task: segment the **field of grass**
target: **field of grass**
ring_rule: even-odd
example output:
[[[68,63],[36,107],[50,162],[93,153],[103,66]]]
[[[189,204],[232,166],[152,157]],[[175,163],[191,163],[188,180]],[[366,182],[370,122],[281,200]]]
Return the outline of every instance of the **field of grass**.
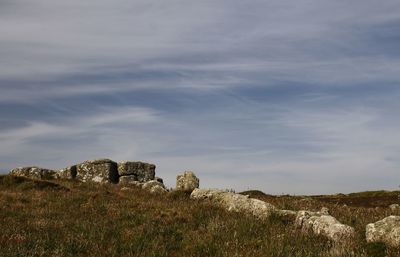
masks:
[[[376,257],[381,256],[396,257],[400,256],[400,249],[389,249],[381,244],[366,244],[364,232],[366,223],[374,222],[391,214],[400,215],[400,211],[391,211],[387,206],[392,203],[399,203],[399,192],[381,192],[344,195],[303,197],[296,196],[270,196],[258,191],[249,191],[244,193],[269,202],[283,209],[301,210],[318,210],[323,206],[329,207],[332,215],[342,222],[355,227],[357,234],[357,238],[338,254],[333,244],[324,238],[305,234],[295,229],[291,221],[272,217],[267,220],[259,220],[236,213],[230,213],[204,202],[190,200],[187,194],[174,192],[163,195],[152,195],[138,188],[123,190],[117,185],[104,185],[66,181],[34,181],[27,179],[0,175],[0,256],[149,256],[208,256],[212,257],[225,256],[309,257],[324,256],[366,256]]]

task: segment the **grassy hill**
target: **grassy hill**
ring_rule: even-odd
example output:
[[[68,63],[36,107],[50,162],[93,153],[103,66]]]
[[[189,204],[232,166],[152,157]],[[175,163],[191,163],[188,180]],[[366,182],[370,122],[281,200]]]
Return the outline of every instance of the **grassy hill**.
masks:
[[[342,222],[355,227],[357,234],[356,241],[341,255],[336,255],[332,249],[332,243],[324,238],[303,234],[292,226],[291,221],[273,217],[267,220],[259,220],[236,213],[230,213],[204,202],[190,200],[187,194],[174,192],[163,195],[153,195],[138,188],[123,190],[117,185],[104,185],[66,181],[36,181],[28,179],[0,175],[0,256],[189,256],[263,256],[274,257],[291,256],[383,256],[396,257],[400,256],[400,249],[388,249],[379,244],[365,244],[364,226],[392,214],[400,215],[399,211],[391,211],[387,206],[392,203],[399,202],[399,192],[369,192],[345,195],[301,197],[267,195],[258,191],[248,191],[243,193],[272,203],[279,208],[297,210],[303,209],[318,210],[323,206],[328,207],[333,215]]]

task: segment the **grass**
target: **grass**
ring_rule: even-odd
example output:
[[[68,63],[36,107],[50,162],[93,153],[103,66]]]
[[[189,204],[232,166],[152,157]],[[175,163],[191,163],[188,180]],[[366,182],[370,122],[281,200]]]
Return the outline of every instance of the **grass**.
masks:
[[[194,256],[249,256],[288,257],[349,256],[396,257],[400,256],[400,249],[389,249],[381,244],[366,244],[364,237],[365,225],[392,214],[400,214],[383,207],[368,207],[345,205],[330,199],[338,196],[299,197],[287,196],[271,196],[258,192],[254,196],[272,203],[281,208],[297,210],[302,209],[318,210],[322,205],[330,208],[332,214],[344,223],[354,226],[357,232],[357,239],[339,254],[335,253],[336,248],[325,238],[303,234],[294,228],[293,224],[275,217],[265,220],[259,220],[236,213],[230,213],[204,202],[190,200],[187,193],[172,192],[165,195],[152,195],[138,188],[132,188],[122,191],[118,185],[104,185],[66,181],[37,181],[0,175],[0,256],[183,256],[187,257]],[[343,198],[370,197],[375,200],[381,196],[348,195]]]

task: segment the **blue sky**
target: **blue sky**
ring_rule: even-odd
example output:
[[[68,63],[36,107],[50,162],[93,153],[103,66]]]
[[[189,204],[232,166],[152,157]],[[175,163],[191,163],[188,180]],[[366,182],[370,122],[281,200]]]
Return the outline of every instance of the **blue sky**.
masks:
[[[155,1],[98,0],[94,1],[62,0],[0,0],[0,169],[4,172],[16,166],[37,165],[56,169],[88,159],[107,157],[116,160],[142,160],[157,164],[157,174],[165,179],[168,186],[174,186],[176,175],[185,170],[193,170],[200,178],[202,187],[232,188],[238,190],[259,189],[269,193],[313,194],[380,189],[397,189],[400,183],[400,43],[400,1],[327,1],[323,0],[273,1],[185,1],[181,0]]]

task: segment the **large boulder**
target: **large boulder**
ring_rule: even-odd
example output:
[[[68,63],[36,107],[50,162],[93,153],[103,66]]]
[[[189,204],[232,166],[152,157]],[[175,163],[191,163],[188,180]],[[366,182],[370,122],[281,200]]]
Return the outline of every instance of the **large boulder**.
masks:
[[[155,173],[156,165],[148,163],[137,161],[139,162],[124,161],[118,163],[118,172],[119,176],[136,176],[136,180],[140,182],[146,182],[152,180],[154,180],[155,176]]]
[[[9,173],[10,175],[17,176],[21,176],[30,178],[35,179],[54,179],[56,176],[56,171],[48,169],[37,167],[17,167],[19,168],[12,169]]]
[[[75,165],[73,165],[60,170],[60,171],[57,172],[56,177],[56,178],[61,179],[75,179],[77,175],[77,166]]]
[[[179,190],[185,191],[192,192],[194,189],[199,188],[199,180],[192,171],[185,171],[182,175],[178,175],[177,177],[176,184],[176,189]]]
[[[355,233],[354,228],[347,225],[341,223],[335,218],[329,215],[323,213],[317,212],[303,211],[299,211],[296,216],[295,225],[299,228],[306,232],[311,232],[317,235],[321,235],[326,237],[336,242],[343,243],[349,242],[347,241],[353,238]]]
[[[277,210],[273,205],[257,199],[250,198],[247,196],[230,192],[220,190],[210,189],[194,189],[190,196],[193,199],[200,199],[202,200],[207,199],[213,203],[229,211],[235,212],[239,212],[247,214],[252,215],[258,218],[267,218]]]
[[[111,160],[107,159],[99,159],[97,160],[89,160],[79,164],[75,167],[77,167],[76,179],[80,180],[84,182],[90,181],[94,182],[105,183],[105,182],[118,183],[119,179],[117,164]]]
[[[374,223],[368,224],[366,227],[366,238],[367,242],[379,242],[384,243],[389,246],[396,247],[400,247],[400,216],[389,216]]]

